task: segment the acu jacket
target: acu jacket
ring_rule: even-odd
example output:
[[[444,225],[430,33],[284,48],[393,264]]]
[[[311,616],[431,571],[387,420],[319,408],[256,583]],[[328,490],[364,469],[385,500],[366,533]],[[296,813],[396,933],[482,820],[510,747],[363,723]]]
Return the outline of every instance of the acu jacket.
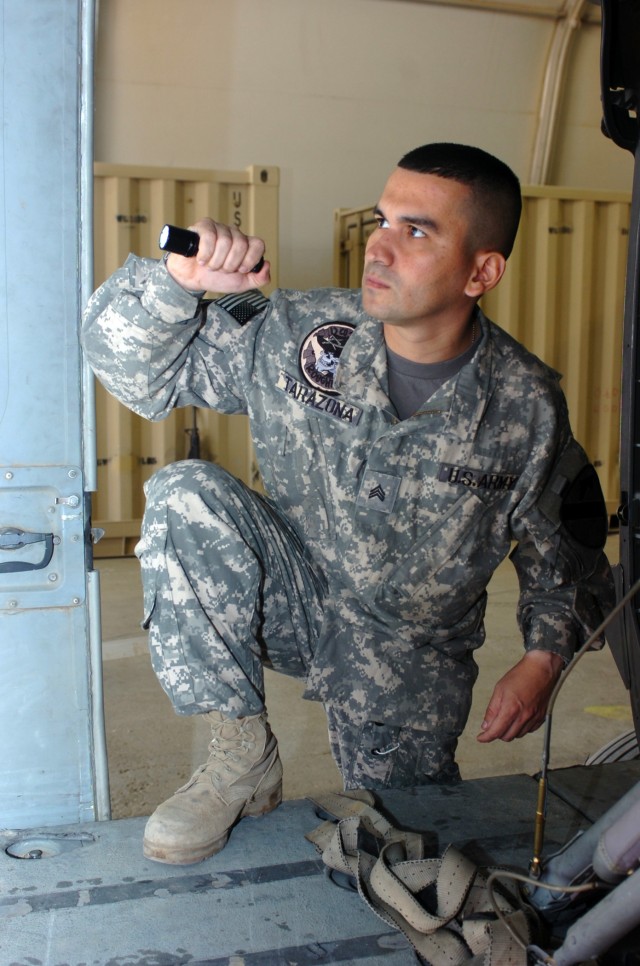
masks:
[[[567,659],[594,630],[613,601],[612,580],[603,550],[608,520],[595,470],[572,435],[558,375],[477,310],[483,337],[472,359],[410,418],[400,421],[389,398],[386,352],[381,323],[363,313],[358,290],[276,291],[268,300],[259,294],[225,297],[210,304],[173,282],[162,262],[132,256],[92,297],[84,317],[84,344],[90,363],[109,391],[134,411],[151,420],[162,419],[176,406],[208,407],[224,413],[247,413],[265,491],[291,522],[326,585],[324,623],[308,680],[308,696],[365,704],[379,719],[411,721],[424,728],[448,705],[451,727],[457,731],[476,672],[472,651],[483,642],[487,584],[497,565],[509,554],[519,577],[518,619],[525,647],[552,650]]]

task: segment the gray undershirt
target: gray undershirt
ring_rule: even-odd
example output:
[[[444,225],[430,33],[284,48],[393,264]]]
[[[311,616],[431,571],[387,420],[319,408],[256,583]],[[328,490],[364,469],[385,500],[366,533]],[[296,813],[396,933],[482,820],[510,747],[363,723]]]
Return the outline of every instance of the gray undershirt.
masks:
[[[407,419],[418,411],[444,383],[458,373],[461,368],[470,361],[475,352],[481,337],[481,332],[471,346],[460,355],[452,359],[434,363],[418,363],[398,355],[386,347],[389,384],[389,396],[401,420]]]

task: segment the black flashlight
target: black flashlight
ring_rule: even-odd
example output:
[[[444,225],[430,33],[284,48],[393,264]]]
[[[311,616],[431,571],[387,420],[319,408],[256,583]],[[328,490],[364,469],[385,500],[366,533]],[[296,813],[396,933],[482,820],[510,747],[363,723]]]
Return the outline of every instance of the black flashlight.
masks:
[[[165,224],[161,230],[158,243],[161,250],[174,253],[186,257],[195,257],[198,251],[200,237],[196,232],[168,224]],[[252,273],[256,273],[260,271],[264,264],[264,257],[261,257],[258,263],[251,269]]]

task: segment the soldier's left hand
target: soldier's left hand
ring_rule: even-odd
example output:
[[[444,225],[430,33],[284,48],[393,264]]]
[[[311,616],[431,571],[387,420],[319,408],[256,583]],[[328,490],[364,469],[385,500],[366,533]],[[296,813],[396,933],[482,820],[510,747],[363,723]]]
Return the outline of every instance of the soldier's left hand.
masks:
[[[536,730],[543,722],[550,697],[564,666],[562,658],[556,654],[539,650],[533,650],[526,653],[523,658],[500,679],[495,687],[484,717],[477,740],[481,742],[488,742],[499,739],[507,742]]]

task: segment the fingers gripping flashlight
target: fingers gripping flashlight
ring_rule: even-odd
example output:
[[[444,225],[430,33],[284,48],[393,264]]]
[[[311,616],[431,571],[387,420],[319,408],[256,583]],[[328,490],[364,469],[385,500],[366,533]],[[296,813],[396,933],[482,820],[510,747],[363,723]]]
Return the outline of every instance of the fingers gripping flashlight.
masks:
[[[186,257],[195,257],[198,251],[200,238],[196,232],[168,224],[165,224],[161,230],[158,243],[161,250],[177,254]],[[262,256],[259,261],[251,270],[252,273],[260,272],[264,264],[264,259]]]

